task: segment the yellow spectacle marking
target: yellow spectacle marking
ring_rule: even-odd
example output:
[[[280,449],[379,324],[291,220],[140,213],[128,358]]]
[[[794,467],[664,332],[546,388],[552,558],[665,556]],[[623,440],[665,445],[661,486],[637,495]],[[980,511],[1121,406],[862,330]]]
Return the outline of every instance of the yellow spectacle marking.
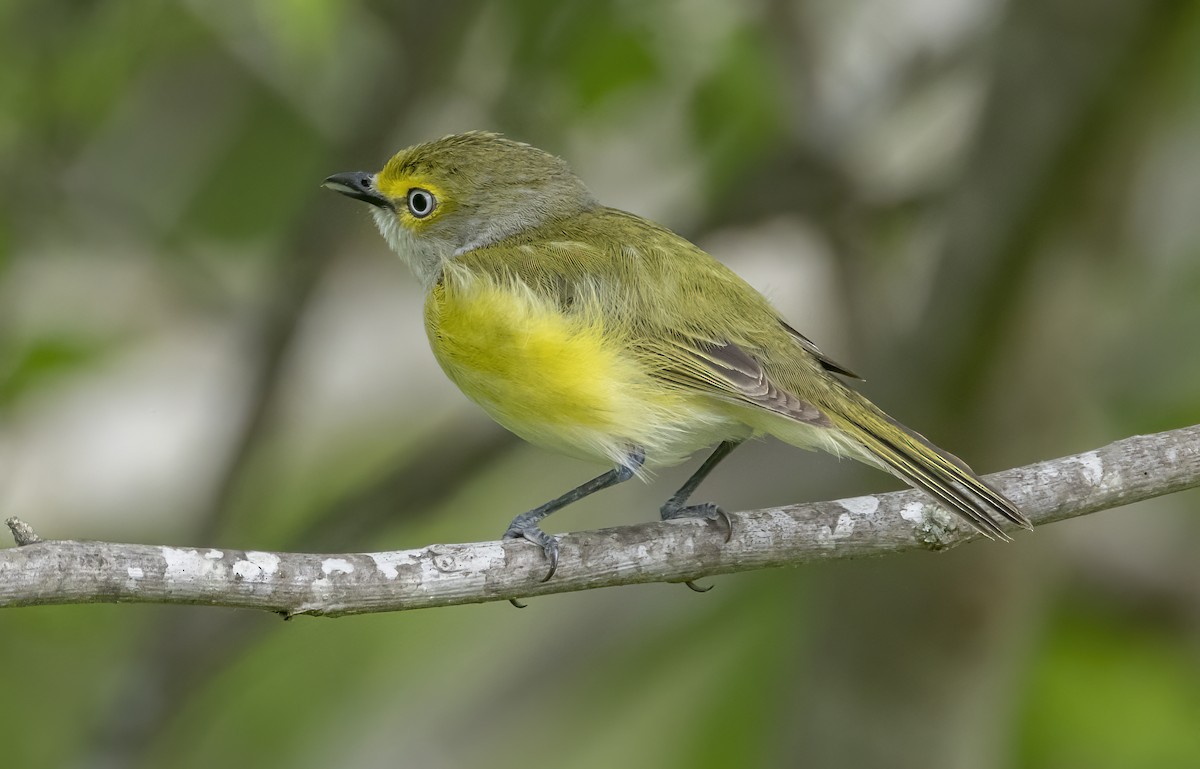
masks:
[[[395,175],[386,168],[376,177],[376,186],[381,193],[396,202],[399,216],[402,224],[415,231],[419,231],[448,211],[454,208],[453,202],[447,195],[444,189],[424,176],[411,174]],[[405,204],[409,191],[414,188],[420,188],[432,193],[436,201],[436,207],[432,213],[422,218],[413,217]]]

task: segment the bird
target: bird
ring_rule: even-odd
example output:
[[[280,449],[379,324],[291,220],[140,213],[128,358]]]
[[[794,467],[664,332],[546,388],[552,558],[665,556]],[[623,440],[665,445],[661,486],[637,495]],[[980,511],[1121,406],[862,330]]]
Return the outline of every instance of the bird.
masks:
[[[853,458],[891,473],[953,511],[988,539],[1009,540],[1003,523],[1033,528],[1020,509],[959,459],[893,419],[847,383],[859,378],[798,331],[757,291],[725,265],[677,233],[641,216],[601,204],[563,158],[496,133],[473,130],[401,149],[377,172],[337,173],[325,179],[322,186],[368,204],[376,226],[392,250],[409,266],[424,288],[424,322],[432,352],[448,378],[501,425],[532,444],[611,467],[606,472],[512,519],[503,538],[528,540],[542,549],[549,568],[542,581],[551,579],[559,566],[559,540],[539,527],[545,516],[598,491],[686,460],[703,448],[713,452],[659,510],[663,520],[694,516],[716,522],[729,540],[733,523],[715,502],[691,503],[692,493],[723,459],[750,437],[771,436],[794,446]]]

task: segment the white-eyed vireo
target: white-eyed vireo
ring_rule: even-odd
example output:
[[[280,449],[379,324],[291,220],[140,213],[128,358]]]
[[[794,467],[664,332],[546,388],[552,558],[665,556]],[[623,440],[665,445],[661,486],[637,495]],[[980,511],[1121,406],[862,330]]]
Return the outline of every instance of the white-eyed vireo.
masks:
[[[717,463],[748,437],[767,433],[795,446],[853,457],[891,472],[940,501],[990,538],[1008,539],[995,516],[1029,528],[1029,521],[1011,502],[975,475],[967,465],[892,419],[836,376],[855,377],[795,329],[751,286],[691,242],[644,218],[601,205],[561,158],[492,133],[471,132],[401,150],[379,173],[356,172],[331,175],[323,185],[371,205],[378,229],[426,287],[425,323],[432,350],[448,377],[503,426],[530,442],[615,468],[545,504],[515,517],[503,536],[524,538],[543,547],[553,576],[559,558],[556,540],[538,527],[542,518],[573,501],[642,473],[642,468],[680,463],[700,448],[716,445],[716,451],[661,508],[662,519],[696,515],[730,523],[716,504],[688,504],[689,496]]]

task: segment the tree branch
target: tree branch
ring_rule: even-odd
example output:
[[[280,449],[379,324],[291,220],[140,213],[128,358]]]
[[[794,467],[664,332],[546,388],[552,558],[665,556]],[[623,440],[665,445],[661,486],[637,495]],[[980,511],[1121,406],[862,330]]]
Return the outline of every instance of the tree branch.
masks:
[[[692,580],[712,575],[828,559],[879,555],[917,549],[943,550],[974,539],[979,535],[917,491],[906,491],[731,514],[733,533],[729,543],[704,520],[680,520],[562,535],[560,568],[552,582],[538,582],[546,567],[539,549],[518,541],[439,545],[404,551],[328,555],[68,541],[41,541],[17,518],[7,521],[21,545],[0,551],[0,607],[107,602],[198,604],[263,609],[286,614],[340,615],[444,606],[637,583]],[[1093,451],[996,473],[988,478],[1040,525],[1200,486],[1200,429],[1200,425],[1152,435],[1132,437]]]

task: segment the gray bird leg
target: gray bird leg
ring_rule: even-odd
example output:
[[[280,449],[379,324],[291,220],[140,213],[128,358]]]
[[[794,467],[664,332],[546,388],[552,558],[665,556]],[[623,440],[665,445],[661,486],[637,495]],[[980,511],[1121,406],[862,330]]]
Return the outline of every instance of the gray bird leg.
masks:
[[[685,503],[700,484],[722,460],[741,444],[742,440],[722,442],[687,481],[682,486],[660,509],[661,519],[668,520],[683,517],[698,517],[723,524],[725,541],[728,542],[732,534],[732,524],[726,512],[714,503],[710,502],[691,505]],[[686,581],[685,585],[697,592],[707,592],[712,586],[701,588],[692,581]]]
[[[542,532],[537,523],[552,513],[570,504],[601,490],[629,480],[645,461],[644,451],[638,447],[629,454],[626,463],[595,478],[536,508],[514,517],[502,538],[523,538],[542,547],[550,566],[548,573],[541,581],[547,581],[556,573],[559,557],[557,538]]]

